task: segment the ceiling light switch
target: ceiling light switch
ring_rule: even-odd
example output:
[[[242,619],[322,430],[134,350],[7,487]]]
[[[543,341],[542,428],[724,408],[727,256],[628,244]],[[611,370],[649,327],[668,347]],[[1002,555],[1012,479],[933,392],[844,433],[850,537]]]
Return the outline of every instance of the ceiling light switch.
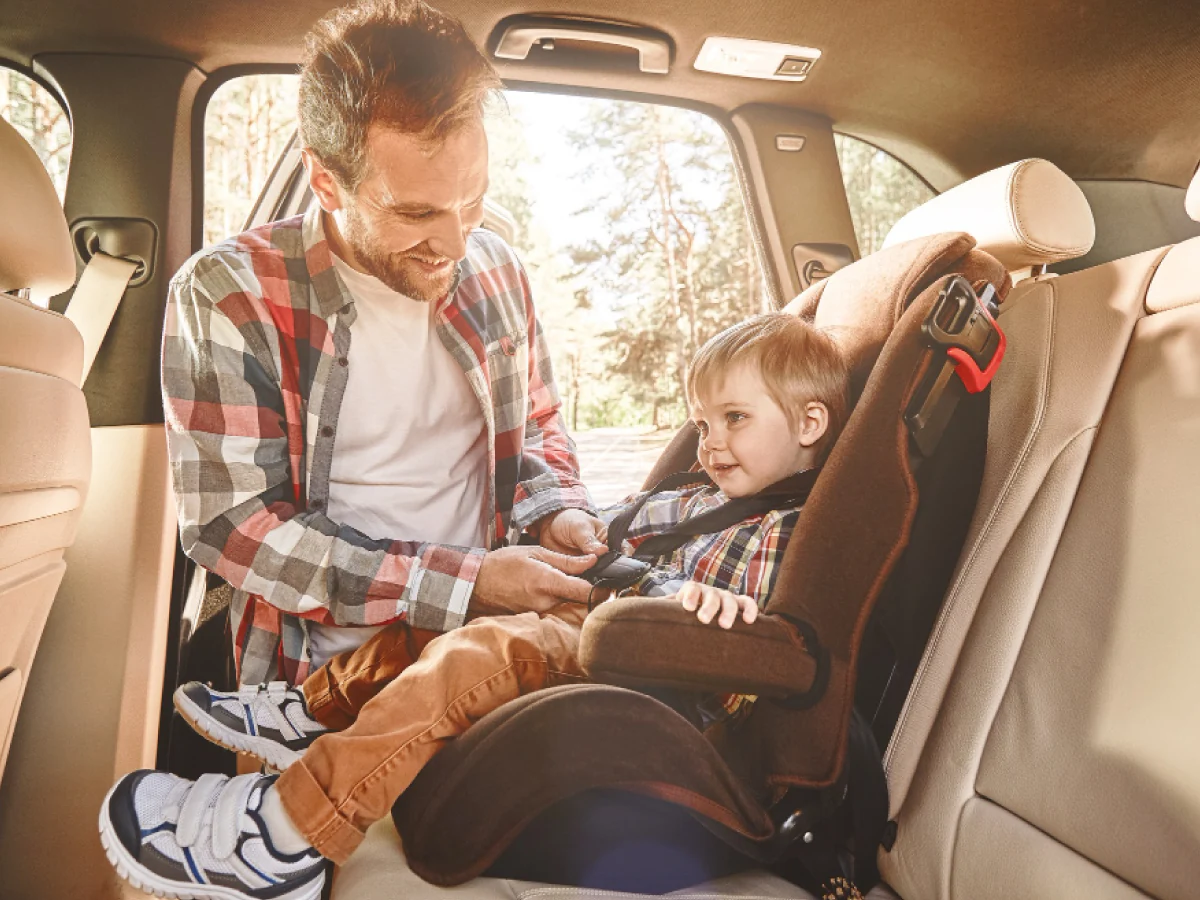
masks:
[[[775,74],[780,76],[803,77],[808,74],[813,64],[813,60],[796,57],[786,57],[776,70]]]

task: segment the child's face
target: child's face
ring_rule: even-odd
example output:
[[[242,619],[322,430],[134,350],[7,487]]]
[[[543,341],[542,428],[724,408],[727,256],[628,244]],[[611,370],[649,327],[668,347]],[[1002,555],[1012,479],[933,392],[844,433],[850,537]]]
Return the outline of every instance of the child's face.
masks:
[[[752,365],[736,366],[725,375],[724,381],[713,384],[692,403],[692,418],[701,434],[698,455],[699,463],[723,492],[731,498],[751,495],[792,474],[816,464],[818,442],[828,426],[828,410],[816,400],[805,404],[803,417],[796,427],[790,425],[785,413],[772,399],[756,367]]]

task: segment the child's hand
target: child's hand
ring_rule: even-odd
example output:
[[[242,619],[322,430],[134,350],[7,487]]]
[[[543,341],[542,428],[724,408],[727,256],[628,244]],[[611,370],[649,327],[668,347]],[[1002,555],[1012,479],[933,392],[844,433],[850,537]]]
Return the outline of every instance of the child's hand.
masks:
[[[698,620],[706,625],[716,617],[717,624],[724,629],[730,629],[736,621],[740,610],[743,620],[749,625],[756,620],[759,610],[755,600],[745,595],[736,595],[729,591],[694,582],[687,582],[676,595],[685,610],[696,612]]]

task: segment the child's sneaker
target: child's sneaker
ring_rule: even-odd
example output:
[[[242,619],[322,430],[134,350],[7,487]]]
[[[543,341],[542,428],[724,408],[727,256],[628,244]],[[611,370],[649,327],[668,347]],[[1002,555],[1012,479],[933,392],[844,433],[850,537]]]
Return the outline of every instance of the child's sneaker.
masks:
[[[178,687],[173,697],[175,707],[181,715],[199,734],[228,749],[249,754],[277,770],[284,770],[299,758],[307,747],[326,730],[309,715],[302,691],[281,681],[245,688],[235,692],[217,691],[202,683],[193,681]]]
[[[99,823],[101,842],[115,871],[135,888],[163,897],[203,900],[262,900],[318,900],[332,864],[311,848],[296,854],[281,853],[272,843],[260,811],[264,794],[275,778],[252,773],[236,777],[208,774],[193,782],[165,773],[143,770],[124,776],[108,793],[100,810]]]

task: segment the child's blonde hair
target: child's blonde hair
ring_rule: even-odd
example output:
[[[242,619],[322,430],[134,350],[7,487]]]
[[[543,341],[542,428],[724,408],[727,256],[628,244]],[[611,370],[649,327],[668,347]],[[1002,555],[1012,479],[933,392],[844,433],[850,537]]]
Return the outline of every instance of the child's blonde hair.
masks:
[[[793,429],[798,428],[806,402],[821,402],[828,411],[828,426],[818,445],[820,460],[824,460],[845,423],[848,413],[848,369],[840,350],[829,334],[794,315],[780,312],[758,315],[723,331],[705,343],[694,358],[688,372],[686,386],[689,402],[694,404],[698,394],[721,382],[734,367],[745,364],[755,366],[772,399],[783,411]]]

